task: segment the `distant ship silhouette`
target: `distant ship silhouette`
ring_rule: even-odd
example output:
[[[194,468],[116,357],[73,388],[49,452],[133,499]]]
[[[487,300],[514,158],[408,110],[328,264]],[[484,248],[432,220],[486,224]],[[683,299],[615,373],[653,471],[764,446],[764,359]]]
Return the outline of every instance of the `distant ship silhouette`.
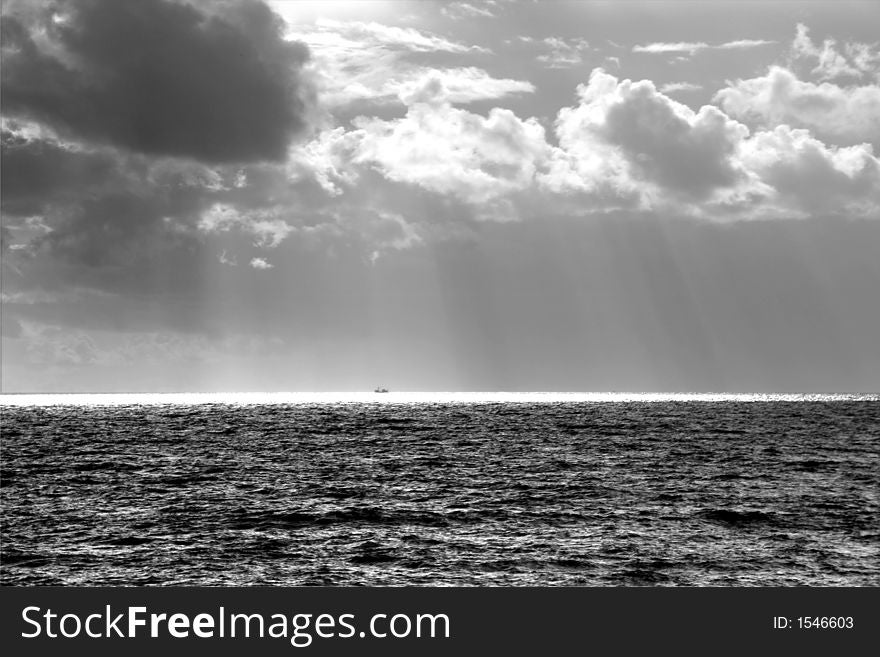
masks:
[[[389,391],[387,388],[383,387],[378,387],[374,389],[375,394],[376,393],[388,393]]]

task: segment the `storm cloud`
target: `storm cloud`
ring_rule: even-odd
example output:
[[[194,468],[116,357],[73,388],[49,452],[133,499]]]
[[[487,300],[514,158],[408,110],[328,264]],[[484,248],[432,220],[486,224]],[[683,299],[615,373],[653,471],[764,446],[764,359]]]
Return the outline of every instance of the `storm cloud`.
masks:
[[[46,205],[59,202],[74,202],[81,197],[84,191],[94,193],[100,189],[119,182],[114,159],[111,155],[104,153],[85,153],[66,149],[56,143],[35,139],[27,139],[11,131],[3,131],[1,143],[4,173],[0,181],[3,216],[27,216],[41,213]]]
[[[88,0],[47,6],[38,12],[10,11],[3,21],[4,64],[2,74],[4,115],[45,123],[64,136],[152,155],[187,157],[211,163],[225,163],[284,159],[290,139],[307,131],[312,92],[302,69],[310,54],[304,44],[282,40],[282,22],[263,3],[251,2],[195,6],[167,0]]]

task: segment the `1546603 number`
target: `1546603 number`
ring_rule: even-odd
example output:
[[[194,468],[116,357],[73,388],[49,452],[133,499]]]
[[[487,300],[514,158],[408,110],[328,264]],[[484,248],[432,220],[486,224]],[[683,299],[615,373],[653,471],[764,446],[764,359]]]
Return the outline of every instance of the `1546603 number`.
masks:
[[[853,617],[822,617],[816,616],[814,617],[798,617],[797,621],[799,629],[851,629],[854,625]]]

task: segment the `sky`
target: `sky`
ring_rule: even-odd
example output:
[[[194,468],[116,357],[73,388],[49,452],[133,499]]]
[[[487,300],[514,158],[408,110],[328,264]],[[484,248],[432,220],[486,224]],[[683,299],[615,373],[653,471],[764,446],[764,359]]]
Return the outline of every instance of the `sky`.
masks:
[[[2,156],[0,178],[2,392],[354,391],[384,386],[396,391],[573,391],[868,392],[880,387],[880,2],[571,2],[291,1],[87,0],[56,2],[4,0],[2,7]]]

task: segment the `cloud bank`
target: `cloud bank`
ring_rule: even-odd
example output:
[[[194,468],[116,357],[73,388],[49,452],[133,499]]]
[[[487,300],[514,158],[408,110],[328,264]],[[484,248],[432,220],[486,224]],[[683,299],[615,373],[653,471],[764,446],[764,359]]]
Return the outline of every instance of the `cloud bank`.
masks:
[[[191,158],[212,163],[283,160],[290,139],[307,131],[312,91],[301,70],[308,58],[308,49],[302,44],[282,39],[283,23],[263,4],[254,2],[193,5],[165,0],[122,2],[111,0],[86,0],[17,15],[14,8],[3,20],[3,112],[5,116],[42,122],[69,138],[107,144],[133,152]]]
[[[342,195],[358,186],[364,170],[378,172],[389,184],[417,186],[441,197],[452,196],[475,208],[474,218],[501,219],[532,217],[536,211],[587,214],[623,208],[649,213],[661,212],[719,220],[824,216],[876,216],[880,207],[878,161],[868,143],[839,146],[825,143],[806,130],[785,125],[754,131],[721,108],[709,104],[695,111],[660,92],[652,82],[623,80],[596,68],[587,84],[578,86],[578,104],[560,109],[553,128],[558,145],[552,145],[542,124],[533,118],[523,120],[509,110],[494,108],[485,116],[452,106],[441,78],[432,78],[403,98],[408,104],[407,115],[399,119],[359,118],[352,130],[337,129],[323,147],[334,163],[322,170],[326,182]],[[504,212],[486,212],[487,202]]]
[[[817,136],[835,143],[854,144],[864,142],[880,143],[880,85],[849,86],[844,87],[828,82],[815,83],[798,79],[790,70],[774,65],[766,75],[744,80],[737,80],[717,93],[714,99],[726,113],[757,126],[770,127],[782,124],[811,129]]]

